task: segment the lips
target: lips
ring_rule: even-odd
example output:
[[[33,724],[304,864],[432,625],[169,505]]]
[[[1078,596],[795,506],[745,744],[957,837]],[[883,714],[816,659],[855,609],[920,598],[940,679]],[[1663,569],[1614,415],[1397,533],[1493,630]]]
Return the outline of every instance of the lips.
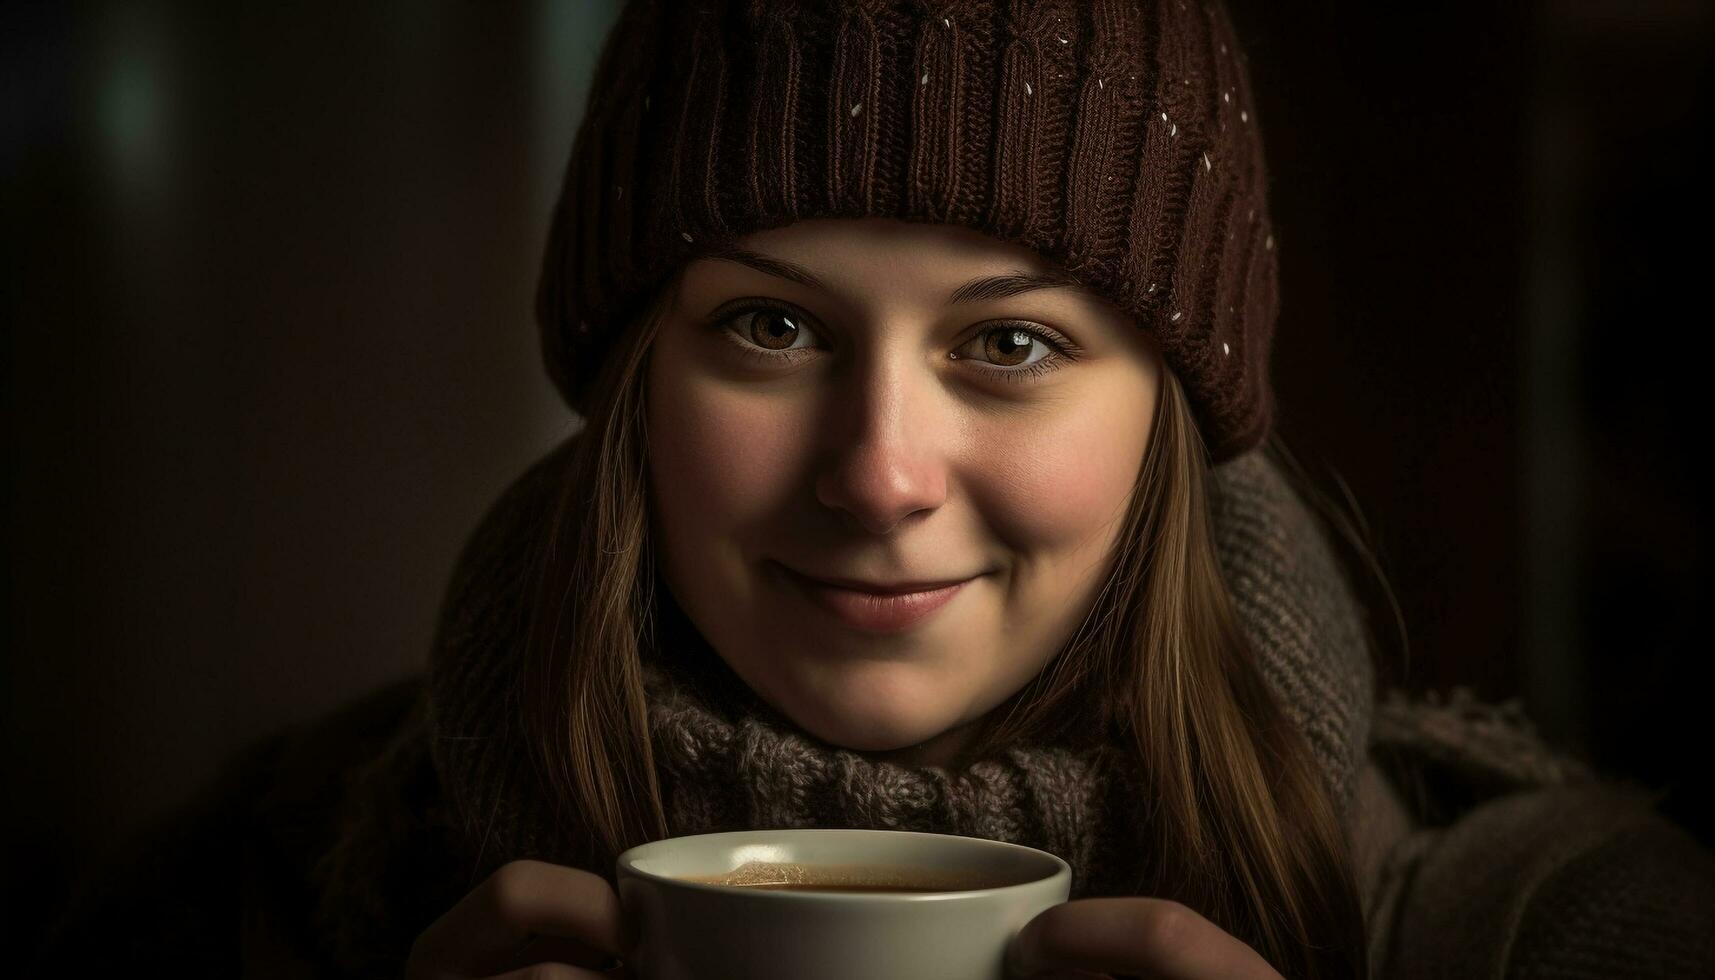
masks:
[[[881,593],[845,587],[839,584],[809,577],[786,566],[776,564],[786,578],[824,610],[848,626],[871,633],[893,633],[903,631],[923,622],[953,599],[972,579],[951,582],[913,583],[902,586],[913,591]],[[848,583],[853,580],[835,580]]]
[[[960,584],[969,578],[963,578],[880,585],[848,579],[798,574],[810,581],[847,590],[882,595],[900,595],[934,591]]]

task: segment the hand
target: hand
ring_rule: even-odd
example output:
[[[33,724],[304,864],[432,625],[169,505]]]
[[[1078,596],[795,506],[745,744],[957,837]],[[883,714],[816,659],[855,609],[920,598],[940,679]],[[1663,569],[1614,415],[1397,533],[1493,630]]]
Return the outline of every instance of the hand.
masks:
[[[469,980],[492,977],[496,980],[604,980],[631,975],[623,968],[600,973],[603,962],[613,962],[621,948],[621,907],[617,895],[604,879],[585,871],[534,860],[517,860],[502,866],[426,929],[413,944],[405,971],[406,980]]]
[[[1282,980],[1281,975],[1249,946],[1181,903],[1153,898],[1097,898],[1072,901],[1046,909],[1028,923],[1008,948],[1008,968],[1014,977],[1062,976],[1095,978],[1115,973],[1173,980]]]

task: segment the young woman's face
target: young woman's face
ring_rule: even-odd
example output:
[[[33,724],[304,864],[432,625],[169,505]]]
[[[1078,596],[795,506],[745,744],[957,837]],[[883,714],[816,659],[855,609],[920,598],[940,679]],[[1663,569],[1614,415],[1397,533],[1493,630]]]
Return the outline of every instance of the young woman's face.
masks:
[[[739,255],[690,263],[650,353],[647,394],[648,463],[655,549],[667,587],[711,646],[754,691],[807,732],[829,743],[908,763],[951,766],[983,716],[1027,683],[1051,660],[1088,613],[1111,565],[1117,536],[1148,442],[1163,368],[1151,341],[1116,307],[1074,288],[1053,285],[1004,296],[994,286],[953,296],[974,279],[1050,274],[1052,267],[1033,252],[960,227],[874,219],[817,219],[750,235],[738,248],[804,274],[764,272]],[[881,585],[962,582],[939,607],[910,623],[863,621],[861,608],[887,605],[844,590],[825,592],[805,577]],[[839,614],[841,605],[860,607],[856,619]]]

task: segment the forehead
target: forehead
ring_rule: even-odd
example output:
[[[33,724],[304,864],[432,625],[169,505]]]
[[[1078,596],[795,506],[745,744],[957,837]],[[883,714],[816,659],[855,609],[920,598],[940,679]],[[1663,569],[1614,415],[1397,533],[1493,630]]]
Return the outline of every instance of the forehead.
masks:
[[[766,274],[855,303],[873,303],[886,297],[919,299],[935,305],[977,301],[1041,289],[1038,298],[1052,297],[1090,313],[1117,313],[1107,299],[1083,286],[1055,262],[1028,247],[1004,241],[963,226],[881,218],[837,219],[808,219],[747,235],[730,246],[693,261],[685,272],[694,292],[699,285],[715,285],[732,275]],[[992,282],[996,277],[1007,277],[1009,282]]]

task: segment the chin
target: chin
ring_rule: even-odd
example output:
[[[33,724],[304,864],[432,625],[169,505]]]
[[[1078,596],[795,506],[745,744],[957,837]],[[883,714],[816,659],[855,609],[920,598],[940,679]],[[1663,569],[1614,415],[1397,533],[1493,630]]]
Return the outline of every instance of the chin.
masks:
[[[801,725],[824,742],[853,751],[869,753],[886,753],[919,746],[941,733],[937,730],[924,729],[918,726],[877,724],[878,719],[867,719],[851,726],[830,727],[822,724],[820,732]]]
[[[920,745],[960,723],[954,706],[943,699],[925,701],[919,688],[883,678],[863,682],[845,678],[820,691],[799,689],[791,703],[780,709],[805,731],[830,744],[857,751],[888,752]]]

